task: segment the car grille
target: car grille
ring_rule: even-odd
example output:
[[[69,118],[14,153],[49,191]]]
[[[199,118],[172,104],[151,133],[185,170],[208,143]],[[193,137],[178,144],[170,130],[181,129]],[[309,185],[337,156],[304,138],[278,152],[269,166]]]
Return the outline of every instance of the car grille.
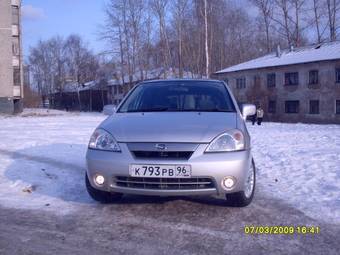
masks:
[[[181,190],[198,189],[196,190],[209,189],[214,188],[214,183],[211,178],[193,177],[195,178],[149,178],[137,177],[115,176],[115,182],[118,187],[133,188],[144,189],[167,190]]]
[[[141,158],[145,159],[149,158],[158,159],[189,159],[191,156],[193,152],[191,151],[132,151],[132,152],[136,158]]]

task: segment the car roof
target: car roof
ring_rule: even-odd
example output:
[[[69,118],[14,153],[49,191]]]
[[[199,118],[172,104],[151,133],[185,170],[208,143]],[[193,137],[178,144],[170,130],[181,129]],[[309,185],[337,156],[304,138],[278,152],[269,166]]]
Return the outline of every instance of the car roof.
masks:
[[[220,83],[222,82],[221,80],[209,79],[195,79],[183,78],[175,79],[171,78],[173,79],[162,79],[146,80],[139,83],[139,84],[152,83],[165,82],[163,83],[172,82],[216,82]]]

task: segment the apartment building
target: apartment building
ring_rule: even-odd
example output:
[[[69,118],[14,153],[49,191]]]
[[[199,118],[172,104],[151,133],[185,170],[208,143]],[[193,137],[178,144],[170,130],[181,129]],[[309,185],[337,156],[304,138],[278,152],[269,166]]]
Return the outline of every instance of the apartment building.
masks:
[[[340,123],[340,42],[333,42],[298,48],[293,48],[281,51],[279,47],[275,52],[222,70],[215,73],[215,78],[226,81],[229,85],[240,104],[245,103],[253,103],[263,108],[265,112],[265,119],[269,121],[300,122],[323,123]]]
[[[11,114],[22,111],[23,87],[23,78],[21,37],[20,0],[0,0],[0,113]]]

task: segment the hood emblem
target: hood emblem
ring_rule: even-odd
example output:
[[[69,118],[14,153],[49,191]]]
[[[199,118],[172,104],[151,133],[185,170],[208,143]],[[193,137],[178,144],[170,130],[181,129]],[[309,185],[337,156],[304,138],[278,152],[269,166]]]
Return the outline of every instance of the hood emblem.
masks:
[[[163,151],[167,149],[166,145],[164,144],[155,144],[155,148],[158,150],[159,150]]]

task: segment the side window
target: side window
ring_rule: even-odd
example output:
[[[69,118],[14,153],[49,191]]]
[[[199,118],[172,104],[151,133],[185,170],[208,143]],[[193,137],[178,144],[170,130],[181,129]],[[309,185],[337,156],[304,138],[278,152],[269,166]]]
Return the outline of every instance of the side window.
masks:
[[[13,82],[14,86],[20,86],[21,84],[21,77],[20,68],[14,67],[13,70]]]
[[[14,56],[19,56],[20,54],[20,49],[19,38],[17,37],[12,37],[12,52]]]
[[[246,78],[244,77],[240,78],[237,78],[236,81],[236,88],[238,89],[242,89],[246,88]]]
[[[310,100],[309,103],[309,114],[319,114],[319,100]]]
[[[276,85],[276,74],[274,73],[269,73],[271,74],[267,74],[267,87],[275,87]]]
[[[339,115],[340,115],[340,100],[336,100],[336,106],[335,113]]]
[[[299,83],[299,77],[298,72],[291,72],[289,73],[285,73],[285,85],[287,86],[294,85],[298,85]]]
[[[288,100],[290,101],[285,101],[285,113],[290,113],[288,114],[295,113],[299,113],[299,101],[297,100]]]
[[[318,70],[312,70],[310,71],[309,72],[309,84],[318,84],[319,80],[318,82]]]
[[[340,83],[340,68],[337,68],[335,74],[336,72],[336,83]]]
[[[14,25],[18,25],[19,23],[19,10],[18,6],[12,6],[12,24]]]
[[[274,100],[269,100],[268,103],[268,113],[276,113],[276,101]]]

